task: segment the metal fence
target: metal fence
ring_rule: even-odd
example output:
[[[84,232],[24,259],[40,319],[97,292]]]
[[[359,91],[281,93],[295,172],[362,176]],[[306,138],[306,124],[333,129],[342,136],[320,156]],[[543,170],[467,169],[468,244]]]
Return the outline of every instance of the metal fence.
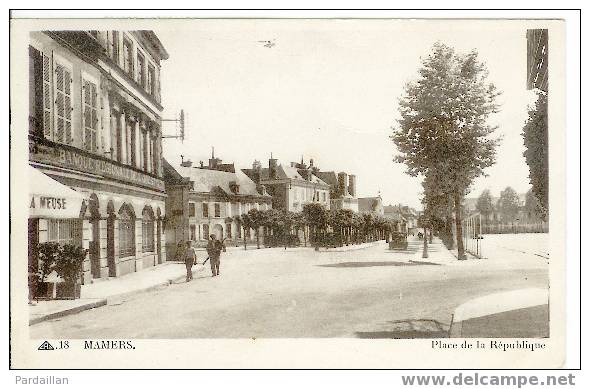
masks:
[[[486,222],[484,219],[482,222],[482,234],[504,234],[527,233],[548,233],[548,223],[543,221],[535,222],[526,222],[502,223],[491,221]]]
[[[483,258],[482,251],[482,242],[481,238],[482,232],[482,221],[481,214],[478,213],[470,216],[462,220],[462,237],[465,250],[475,256],[479,258]]]

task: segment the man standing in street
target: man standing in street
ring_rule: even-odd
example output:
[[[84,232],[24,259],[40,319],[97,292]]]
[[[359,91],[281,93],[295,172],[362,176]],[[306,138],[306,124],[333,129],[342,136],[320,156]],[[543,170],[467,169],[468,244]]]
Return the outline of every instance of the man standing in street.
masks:
[[[209,241],[207,245],[207,251],[209,256],[211,267],[213,277],[219,275],[220,259],[221,252],[224,248],[223,243],[217,239],[215,235],[211,233]]]
[[[186,244],[186,248],[184,254],[184,259],[186,267],[187,274],[186,275],[186,282],[188,282],[192,280],[193,279],[192,268],[195,263],[196,265],[197,259],[196,254],[191,241],[187,241]]]

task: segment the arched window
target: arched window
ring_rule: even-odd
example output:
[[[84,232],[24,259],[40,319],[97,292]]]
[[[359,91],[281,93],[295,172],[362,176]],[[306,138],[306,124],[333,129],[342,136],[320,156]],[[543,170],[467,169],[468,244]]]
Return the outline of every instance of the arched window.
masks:
[[[142,214],[142,246],[143,252],[154,252],[154,217],[152,209],[149,207],[145,207]]]
[[[128,205],[123,205],[119,213],[119,226],[118,230],[119,240],[119,253],[120,257],[135,256],[135,219],[134,215],[132,211]]]

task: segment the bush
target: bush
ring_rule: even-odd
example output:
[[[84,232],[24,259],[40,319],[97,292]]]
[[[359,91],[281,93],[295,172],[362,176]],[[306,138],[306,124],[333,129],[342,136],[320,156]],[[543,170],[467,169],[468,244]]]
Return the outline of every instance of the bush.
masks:
[[[82,265],[86,256],[87,250],[76,245],[64,244],[61,248],[58,258],[55,263],[54,269],[59,276],[67,283],[71,285],[77,284],[82,274],[83,270]]]
[[[58,243],[54,242],[45,242],[37,245],[37,249],[39,262],[38,267],[36,270],[37,278],[39,282],[43,283],[46,279],[49,274],[53,272],[55,264],[57,260],[61,253],[61,249]]]

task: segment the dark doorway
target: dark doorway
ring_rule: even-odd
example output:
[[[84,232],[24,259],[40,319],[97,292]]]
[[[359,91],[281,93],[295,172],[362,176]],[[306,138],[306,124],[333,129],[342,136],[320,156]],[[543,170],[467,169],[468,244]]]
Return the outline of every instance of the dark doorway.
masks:
[[[92,240],[89,246],[89,253],[91,265],[91,273],[93,278],[101,278],[100,252],[100,219],[91,219],[92,235]]]
[[[109,277],[116,277],[115,253],[114,240],[114,229],[115,219],[112,215],[107,218],[107,257],[108,265]]]

